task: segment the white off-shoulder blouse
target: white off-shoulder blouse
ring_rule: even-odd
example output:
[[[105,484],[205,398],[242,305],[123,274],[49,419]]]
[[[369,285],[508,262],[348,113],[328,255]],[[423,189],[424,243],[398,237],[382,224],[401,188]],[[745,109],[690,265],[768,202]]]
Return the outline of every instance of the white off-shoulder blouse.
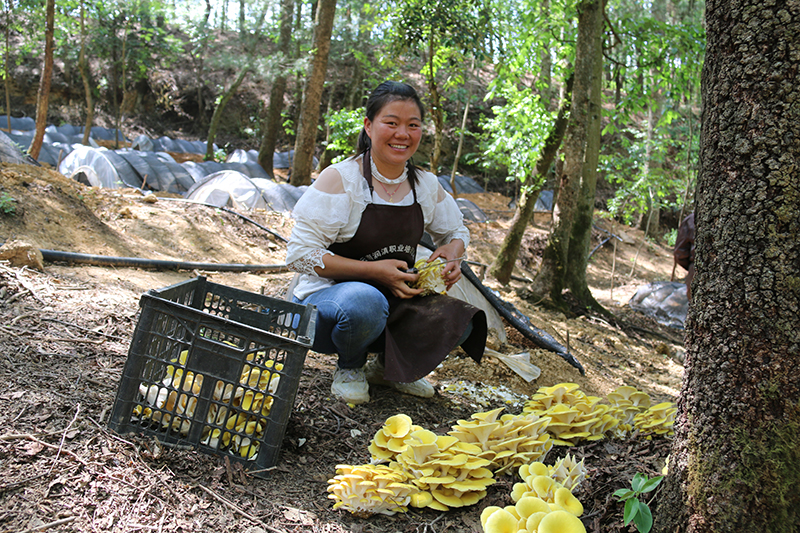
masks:
[[[402,206],[413,205],[413,192],[391,205],[373,192],[371,196],[367,183],[362,174],[360,164],[362,155],[333,165],[341,176],[344,192],[336,194],[324,192],[312,186],[308,188],[295,206],[292,213],[295,223],[287,248],[286,264],[301,275],[294,288],[294,295],[301,300],[320,289],[333,285],[335,281],[316,275],[314,267],[324,268],[323,255],[332,254],[327,248],[332,243],[346,242],[354,236],[360,222],[362,214],[368,203]],[[469,244],[469,232],[463,222],[463,217],[454,198],[441,187],[436,176],[429,172],[418,170],[417,199],[422,209],[425,229],[433,239],[437,247],[448,243],[454,239],[462,239],[466,248]]]

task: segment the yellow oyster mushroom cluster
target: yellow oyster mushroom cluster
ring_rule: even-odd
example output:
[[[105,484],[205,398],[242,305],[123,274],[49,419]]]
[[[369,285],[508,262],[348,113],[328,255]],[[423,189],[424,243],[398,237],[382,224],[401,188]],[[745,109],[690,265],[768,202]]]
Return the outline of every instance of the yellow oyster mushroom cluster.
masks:
[[[541,417],[547,417],[551,419],[546,428],[547,432],[551,434],[555,445],[573,446],[581,440],[600,440],[619,423],[618,419],[610,413],[611,406],[600,403],[601,398],[587,395],[579,390],[579,385],[572,383],[561,383],[552,386],[539,388],[535,394],[523,405],[523,414],[535,414]]]
[[[244,363],[238,386],[218,380],[213,391],[206,422],[215,426],[204,426],[200,443],[216,449],[226,449],[248,460],[255,460],[259,447],[259,439],[263,438],[274,396],[280,382],[280,373],[284,365],[271,360],[263,362],[263,367]],[[184,370],[189,350],[184,350],[171,362],[181,366],[168,365],[161,385],[140,384],[139,389],[142,403],[134,407],[133,414],[143,421],[161,422],[164,429],[171,426],[171,430],[186,436],[189,432],[205,376]],[[246,361],[252,363],[256,357],[263,358],[264,353],[248,354]]]
[[[648,408],[646,411],[637,415],[634,419],[634,428],[649,439],[653,436],[670,436],[674,435],[674,425],[677,409],[672,402],[664,402]]]
[[[433,294],[446,294],[446,286],[442,274],[446,263],[438,257],[428,264],[426,257],[416,261],[414,266],[419,272],[419,279],[411,286],[418,289],[423,289],[421,296]]]
[[[521,499],[514,505],[501,508],[497,506],[486,507],[482,512],[480,518],[484,533],[587,533],[579,517],[567,510],[557,508],[538,497],[529,496]]]
[[[575,491],[584,480],[588,478],[588,472],[583,459],[578,463],[573,455],[567,453],[564,457],[556,461],[552,466],[548,466],[541,462],[537,462],[520,466],[518,473],[523,480],[532,474],[541,475],[548,475],[563,486],[571,491]]]
[[[378,430],[368,446],[371,457],[373,463],[381,463],[395,460],[396,456],[406,449],[406,440],[412,432],[422,429],[421,427],[413,424],[411,418],[407,415],[403,414],[399,414],[388,418],[383,426]]]
[[[411,505],[417,507],[427,507],[437,510],[446,511],[451,508],[473,505],[486,496],[486,488],[495,482],[492,471],[487,468],[491,462],[478,456],[481,450],[477,445],[461,442],[455,436],[438,435],[425,429],[412,431],[406,442],[406,449],[397,456],[397,463],[409,476],[410,481],[422,491],[419,496],[412,500]]]
[[[608,401],[612,407],[612,414],[618,418],[620,422],[613,431],[613,435],[619,438],[624,438],[630,435],[633,431],[634,418],[651,406],[651,400],[649,395],[631,386],[620,386],[606,396]]]
[[[335,500],[334,509],[343,509],[363,518],[376,514],[393,515],[399,512],[406,512],[413,496],[419,493],[419,489],[408,483],[408,476],[403,471],[383,465],[373,465],[369,464],[360,466],[344,465],[337,465],[337,475],[332,479],[328,480],[328,498]]]
[[[502,473],[510,468],[529,463],[545,456],[552,447],[553,443],[545,429],[550,421],[549,417],[541,417],[535,414],[512,415],[508,414],[498,417],[504,408],[502,407],[491,411],[473,414],[470,420],[461,420],[447,433],[463,442],[478,445],[481,450],[479,456],[490,461],[490,468],[497,474]]]

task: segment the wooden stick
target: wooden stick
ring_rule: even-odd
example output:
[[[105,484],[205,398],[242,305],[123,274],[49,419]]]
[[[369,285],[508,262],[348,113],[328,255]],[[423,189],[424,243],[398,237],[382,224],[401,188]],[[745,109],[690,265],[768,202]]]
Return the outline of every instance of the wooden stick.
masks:
[[[76,519],[78,517],[72,516],[39,526],[37,526],[20,531],[19,533],[30,533],[54,527],[68,523]]]
[[[58,462],[59,457],[63,448],[64,441],[66,440],[66,436],[72,426],[77,418],[81,408],[80,403],[77,403],[76,410],[73,418],[62,433],[62,437],[59,445],[57,453],[51,466],[48,472],[48,476],[52,471],[53,469]]]
[[[614,284],[615,266],[616,260],[617,244],[615,239],[613,243],[614,244],[613,251],[612,261],[611,282],[610,295],[610,299],[613,305],[613,292]]]

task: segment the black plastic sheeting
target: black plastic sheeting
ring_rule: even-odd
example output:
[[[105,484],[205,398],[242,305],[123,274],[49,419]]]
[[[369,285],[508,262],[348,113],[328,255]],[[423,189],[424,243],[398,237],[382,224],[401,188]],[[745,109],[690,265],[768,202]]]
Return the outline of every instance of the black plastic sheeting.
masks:
[[[207,142],[201,141],[190,141],[178,139],[174,139],[164,136],[152,139],[140,134],[131,144],[131,148],[138,150],[149,152],[163,152],[182,153],[205,154],[207,150]],[[218,146],[214,144],[214,151],[218,150]]]
[[[683,329],[687,315],[689,305],[685,282],[676,282],[658,281],[639,287],[629,302],[629,306],[634,310],[655,318],[661,324],[678,329]]]
[[[258,164],[258,151],[254,150],[247,150],[237,149],[227,156],[226,162],[231,163],[251,163]],[[287,152],[276,152],[273,157],[273,168],[287,169],[291,169],[294,156],[294,149]],[[315,155],[312,161],[312,168],[317,168],[319,161]]]
[[[456,187],[458,194],[469,194],[485,192],[483,187],[479,184],[473,178],[457,174],[455,177]],[[438,178],[440,184],[448,193],[453,194],[453,189],[450,182],[450,175],[440,175]]]

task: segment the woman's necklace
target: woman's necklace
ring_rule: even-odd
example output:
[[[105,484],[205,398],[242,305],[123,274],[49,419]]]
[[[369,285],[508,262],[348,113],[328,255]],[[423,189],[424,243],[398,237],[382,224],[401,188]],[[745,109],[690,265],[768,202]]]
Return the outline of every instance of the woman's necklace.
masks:
[[[393,204],[393,198],[394,194],[396,194],[399,189],[401,184],[398,184],[394,191],[390,193],[386,187],[380,180],[375,180],[378,181],[378,182],[389,197],[389,202]]]
[[[370,164],[372,172],[372,176],[375,178],[389,197],[389,202],[393,204],[393,197],[397,192],[402,184],[407,178],[408,169],[404,166],[402,173],[397,178],[393,179],[387,178],[380,173],[373,159],[370,158]],[[394,191],[390,193],[384,184],[393,185],[397,185]]]

